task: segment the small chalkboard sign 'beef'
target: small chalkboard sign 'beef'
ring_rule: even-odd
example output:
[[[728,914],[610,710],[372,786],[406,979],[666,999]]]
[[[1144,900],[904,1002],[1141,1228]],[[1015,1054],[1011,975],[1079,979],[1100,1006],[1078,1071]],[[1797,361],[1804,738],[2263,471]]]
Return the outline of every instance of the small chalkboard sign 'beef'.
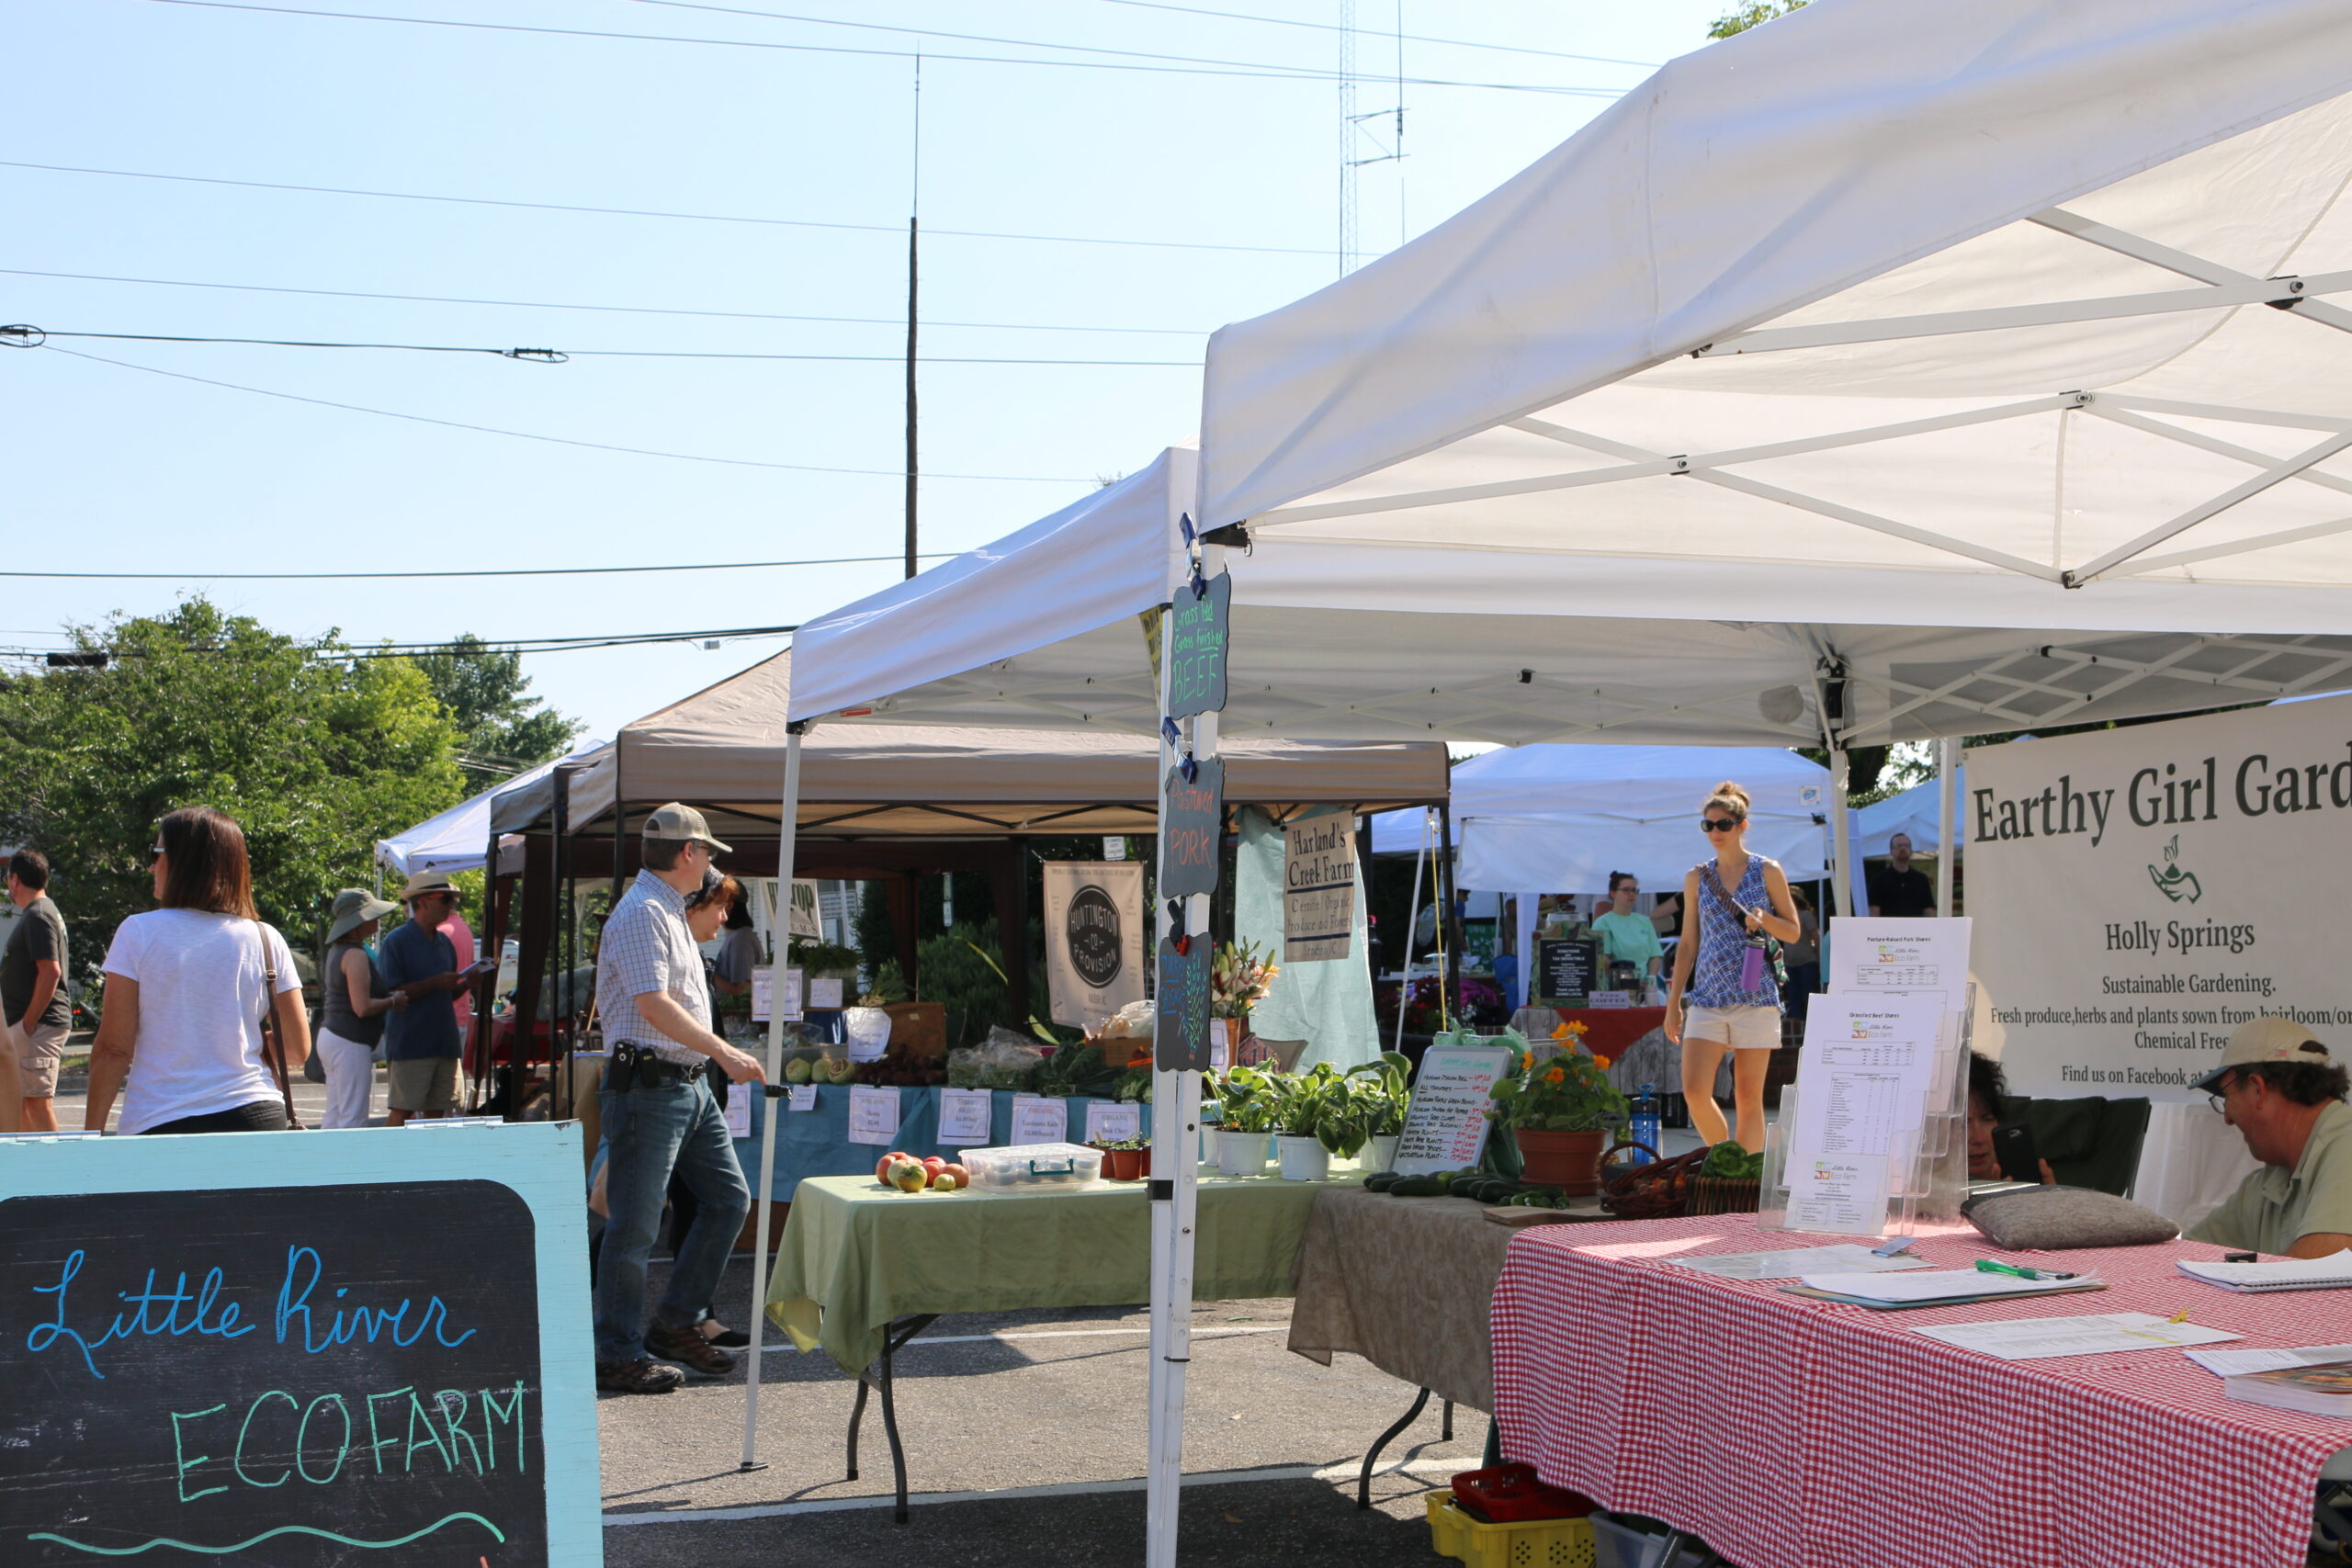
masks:
[[[269,1568],[545,1567],[548,1555],[534,1219],[522,1198],[504,1185],[471,1180],[263,1190],[130,1192],[9,1198],[0,1207],[0,1562],[14,1568],[108,1562],[265,1564]]]

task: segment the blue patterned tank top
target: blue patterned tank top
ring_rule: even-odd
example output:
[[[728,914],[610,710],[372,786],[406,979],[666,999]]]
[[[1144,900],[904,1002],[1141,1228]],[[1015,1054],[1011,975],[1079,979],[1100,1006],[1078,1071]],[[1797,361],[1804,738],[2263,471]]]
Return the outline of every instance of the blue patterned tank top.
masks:
[[[1702,938],[1687,999],[1690,1004],[1713,1008],[1768,1005],[1780,1011],[1783,1004],[1769,964],[1757,990],[1741,989],[1741,971],[1747,948],[1745,920],[1727,911],[1706,886],[1706,866],[1702,866],[1697,897]],[[1770,906],[1761,856],[1752,855],[1736,888],[1727,888],[1733,903],[1742,908]]]

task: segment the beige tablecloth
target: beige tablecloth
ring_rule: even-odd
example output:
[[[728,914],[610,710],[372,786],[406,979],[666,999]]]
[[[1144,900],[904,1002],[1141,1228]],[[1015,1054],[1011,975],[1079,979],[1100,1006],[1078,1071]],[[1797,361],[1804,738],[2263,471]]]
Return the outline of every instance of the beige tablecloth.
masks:
[[[1317,1192],[1298,1250],[1288,1348],[1327,1366],[1335,1351],[1357,1353],[1383,1371],[1464,1406],[1486,1413],[1493,1407],[1488,1306],[1513,1231],[1486,1219],[1479,1204],[1451,1198],[1399,1199],[1353,1187],[1331,1187]]]

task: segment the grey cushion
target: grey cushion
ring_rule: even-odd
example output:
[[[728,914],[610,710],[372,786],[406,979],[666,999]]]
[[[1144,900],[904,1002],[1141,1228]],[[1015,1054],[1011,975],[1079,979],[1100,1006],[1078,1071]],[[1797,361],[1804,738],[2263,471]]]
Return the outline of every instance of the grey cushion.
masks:
[[[2086,1189],[2052,1186],[2014,1188],[1971,1199],[1962,1205],[1962,1214],[1994,1244],[2007,1250],[2064,1249],[2152,1244],[2173,1240],[2179,1228],[2163,1215],[2118,1196]]]

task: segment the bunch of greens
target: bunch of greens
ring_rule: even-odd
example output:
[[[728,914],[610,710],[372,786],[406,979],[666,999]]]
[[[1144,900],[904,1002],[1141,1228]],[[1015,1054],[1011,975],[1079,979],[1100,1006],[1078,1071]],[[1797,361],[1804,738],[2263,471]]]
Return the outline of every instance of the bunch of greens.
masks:
[[[1702,1177],[1736,1180],[1760,1180],[1763,1162],[1761,1151],[1751,1153],[1736,1141],[1727,1139],[1711,1146],[1698,1172]]]
[[[1113,1098],[1121,1101],[1150,1103],[1152,1099],[1152,1069],[1148,1064],[1129,1068],[1118,1080],[1113,1091]]]
[[[1106,1097],[1119,1079],[1119,1072],[1109,1066],[1099,1044],[1083,1044],[1057,1050],[1039,1066],[1035,1077],[1035,1092],[1050,1097]]]

